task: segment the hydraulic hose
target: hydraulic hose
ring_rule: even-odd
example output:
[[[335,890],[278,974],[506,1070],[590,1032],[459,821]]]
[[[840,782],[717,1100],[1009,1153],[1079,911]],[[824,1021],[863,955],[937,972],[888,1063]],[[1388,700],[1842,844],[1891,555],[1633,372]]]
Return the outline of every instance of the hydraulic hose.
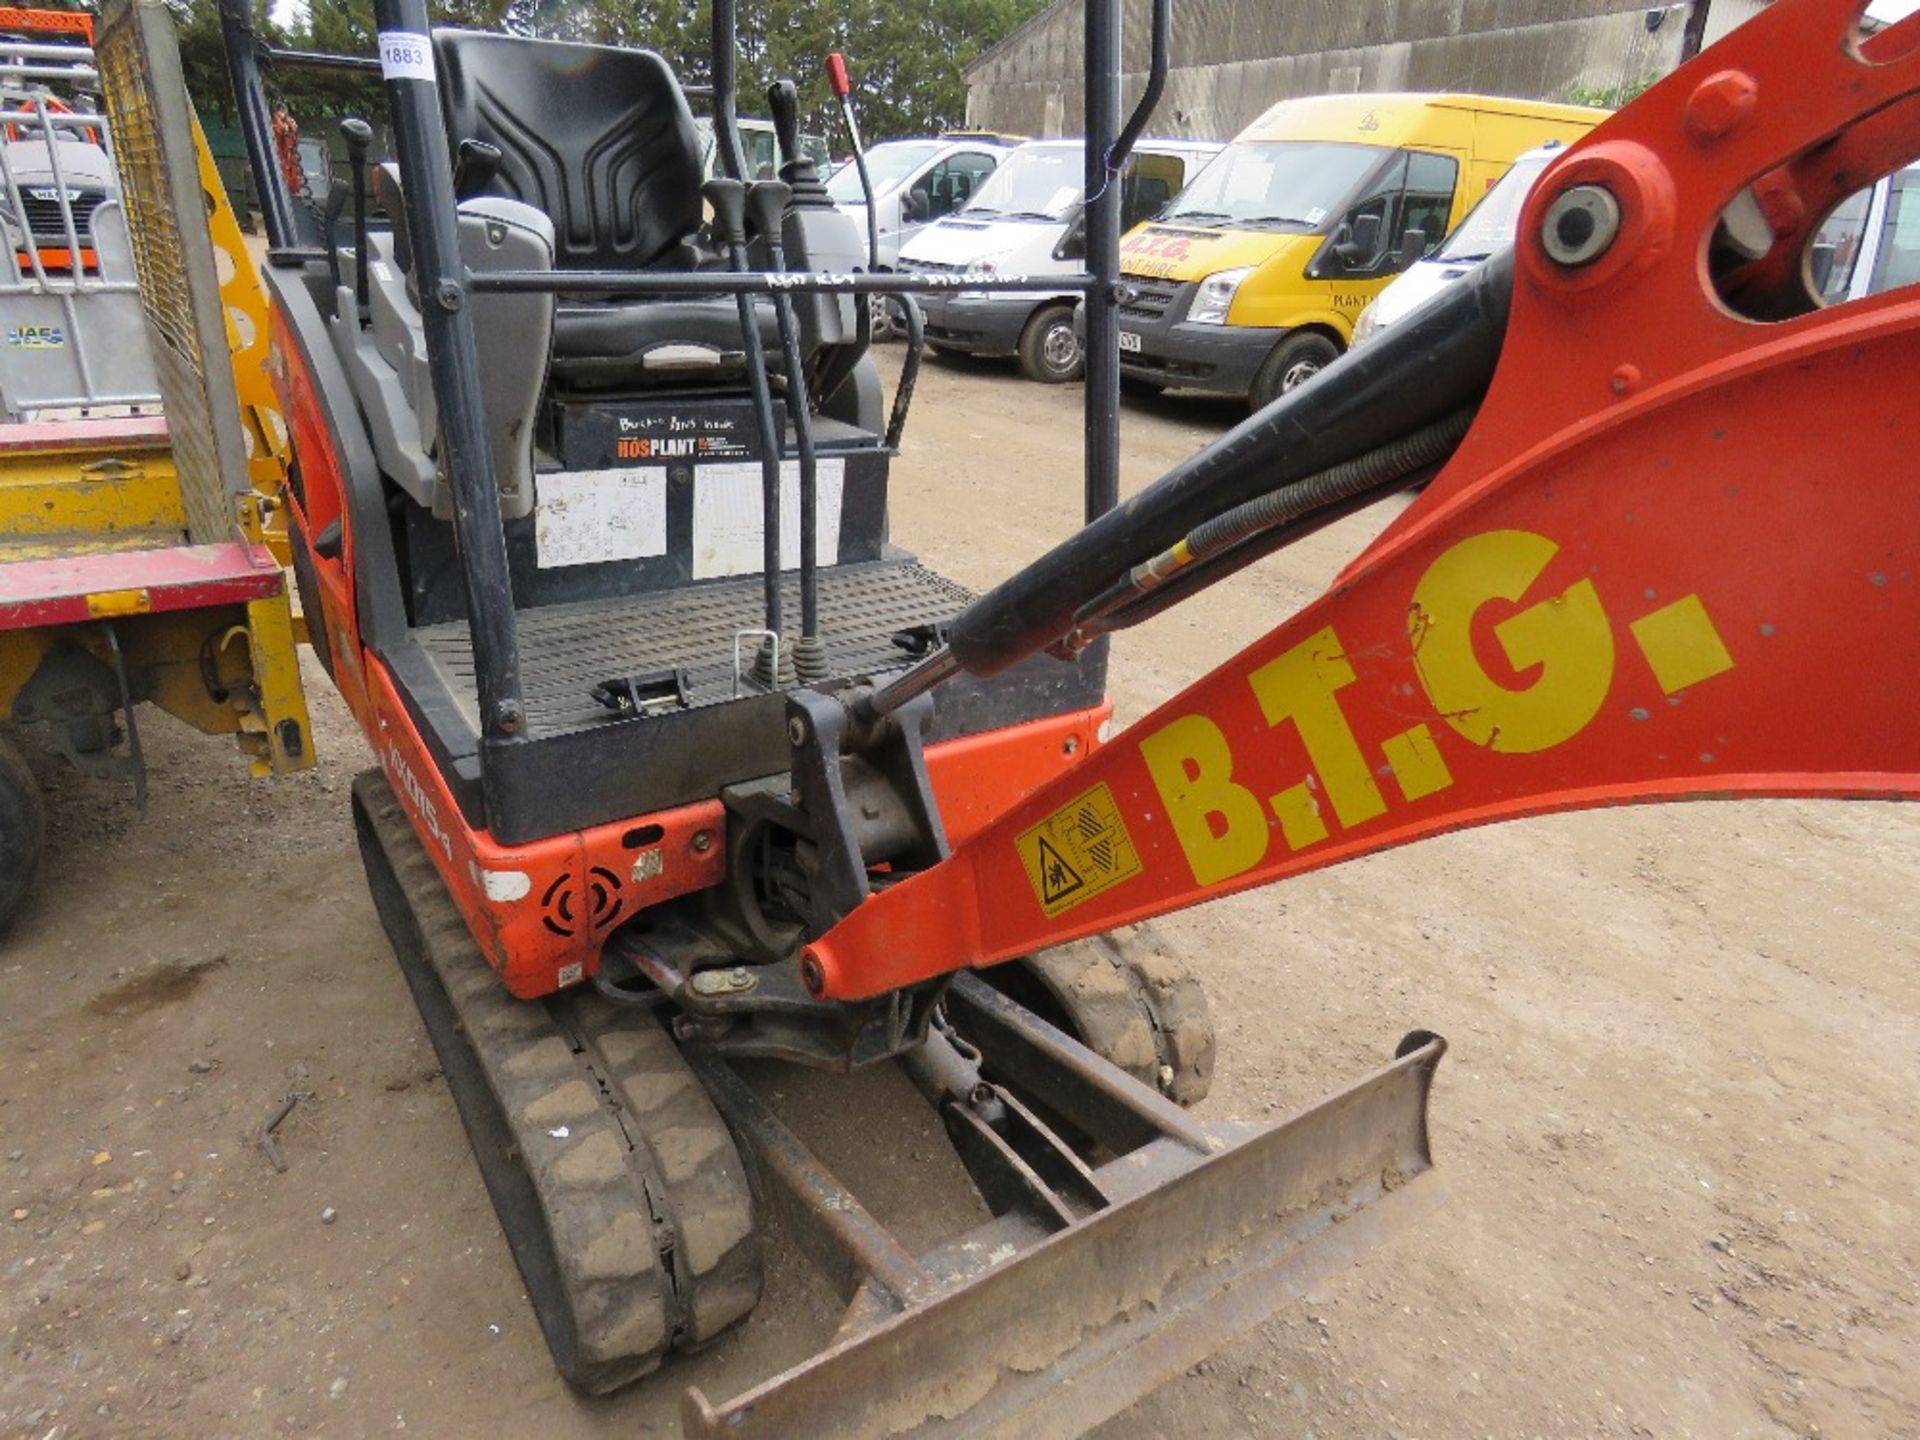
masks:
[[[754,299],[743,291],[735,296],[752,402],[762,450],[761,461],[763,497],[763,600],[765,629],[777,638],[783,634],[780,551],[783,437],[775,419]],[[702,186],[702,194],[714,212],[713,227],[726,243],[732,269],[739,274],[750,270],[746,230],[746,186],[737,179],[715,177]]]
[[[1371,449],[1477,405],[1489,386],[1504,336],[1514,273],[1510,251],[1478,266],[1366,347],[1346,354],[1311,381],[1286,394],[969,605],[954,622],[950,642],[960,667],[977,676],[995,675],[1026,656],[1048,648],[1071,629],[1074,617],[1143,558],[1165,550],[1208,520],[1251,500],[1340,465]]]
[[[1096,635],[1125,626],[1109,623],[1130,612],[1138,602],[1179,576],[1198,581],[1209,563],[1259,534],[1384,488],[1440,463],[1461,443],[1474,414],[1465,408],[1412,434],[1241,504],[1196,526],[1187,536],[1132,569],[1075,617],[1073,649]],[[1199,585],[1187,584],[1182,593],[1191,594]]]
[[[790,296],[776,291],[772,298],[786,373],[786,407],[795,435],[798,456],[801,629],[796,665],[806,682],[825,678],[818,642],[817,523],[817,463],[809,396],[798,330]],[[767,248],[771,267],[775,274],[785,274],[787,267],[781,228],[791,189],[782,181],[766,181],[749,184],[746,197],[749,217]]]
[[[922,364],[924,348],[924,321],[917,299],[911,295],[900,295],[906,326],[906,348],[884,443],[890,450],[898,451]]]
[[[869,693],[861,700],[862,713],[879,716],[965,672],[986,678],[1039,651],[1070,652],[1101,633],[1137,623],[1275,548],[1357,509],[1375,495],[1416,482],[1417,473],[1367,486],[1342,468],[1431,429],[1475,411],[1490,385],[1505,337],[1514,273],[1511,249],[1490,258],[1361,351],[1350,352],[1312,380],[1278,399],[970,604],[951,625],[949,643]],[[1213,561],[1204,567],[1180,566],[1150,594],[1134,589],[1115,595],[1116,582],[1131,586],[1134,568],[1187,541],[1216,519],[1224,523],[1208,533]],[[1240,511],[1273,496],[1275,508]],[[1119,605],[1092,622],[1102,605]]]

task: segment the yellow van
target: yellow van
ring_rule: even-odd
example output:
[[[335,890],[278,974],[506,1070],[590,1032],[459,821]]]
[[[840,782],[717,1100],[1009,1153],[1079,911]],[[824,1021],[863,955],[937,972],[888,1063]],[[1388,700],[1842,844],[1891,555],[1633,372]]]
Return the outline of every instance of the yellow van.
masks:
[[[1355,319],[1389,279],[1431,250],[1520,154],[1550,140],[1573,141],[1606,118],[1606,110],[1468,95],[1351,94],[1287,100],[1272,106],[1207,165],[1158,218],[1132,229],[1121,244],[1120,364],[1124,387],[1138,394],[1180,386],[1247,396],[1256,410],[1346,350]]]

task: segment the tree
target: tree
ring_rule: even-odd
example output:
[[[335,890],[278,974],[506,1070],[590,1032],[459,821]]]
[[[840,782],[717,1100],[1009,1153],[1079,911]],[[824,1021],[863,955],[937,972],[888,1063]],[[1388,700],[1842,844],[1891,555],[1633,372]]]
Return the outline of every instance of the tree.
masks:
[[[1659,71],[1649,71],[1636,78],[1625,78],[1615,85],[1606,87],[1570,87],[1563,95],[1567,103],[1611,110],[1620,109],[1641,94],[1660,78]]]
[[[738,0],[738,110],[745,115],[764,114],[766,85],[778,78],[793,78],[800,86],[803,128],[825,134],[838,133],[838,108],[825,83],[824,56],[831,51],[845,52],[853,72],[864,134],[876,138],[936,131],[959,124],[965,115],[965,66],[1045,4],[1045,0],[845,0],[822,6],[803,0]],[[710,0],[431,0],[435,22],[546,37],[638,46],[658,50],[688,84],[706,84],[710,78]],[[308,6],[303,27],[288,32],[270,22],[265,0],[254,0],[256,31],[276,44],[367,56],[374,52],[373,0],[328,0]],[[190,92],[203,110],[228,116],[232,105],[221,44],[216,0],[168,0],[181,22],[181,44]],[[381,109],[375,86],[331,73],[283,70],[273,78],[277,97],[310,122],[324,116]]]

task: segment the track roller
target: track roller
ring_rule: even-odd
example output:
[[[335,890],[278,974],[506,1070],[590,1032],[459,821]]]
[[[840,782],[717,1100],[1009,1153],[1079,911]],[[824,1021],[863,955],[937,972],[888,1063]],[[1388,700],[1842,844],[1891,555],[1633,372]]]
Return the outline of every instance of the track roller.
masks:
[[[653,1371],[668,1352],[697,1349],[752,1310],[761,1289],[760,1249],[745,1167],[718,1112],[655,1017],[582,992],[531,1003],[510,997],[485,961],[383,775],[371,769],[353,782],[356,828],[375,903],[431,1037],[494,1205],[561,1374],[583,1392],[606,1393]]]
[[[982,971],[988,983],[1063,1029],[1111,1063],[1183,1105],[1194,1105],[1208,1094],[1214,1067],[1215,1038],[1207,997],[1190,968],[1150,925],[1139,925],[1070,943]]]

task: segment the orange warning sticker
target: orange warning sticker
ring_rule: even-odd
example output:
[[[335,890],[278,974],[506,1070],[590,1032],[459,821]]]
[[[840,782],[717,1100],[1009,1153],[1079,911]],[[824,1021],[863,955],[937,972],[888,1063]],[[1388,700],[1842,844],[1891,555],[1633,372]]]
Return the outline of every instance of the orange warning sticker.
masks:
[[[1044,915],[1052,918],[1142,872],[1142,865],[1107,784],[1100,783],[1017,837],[1016,846]]]

